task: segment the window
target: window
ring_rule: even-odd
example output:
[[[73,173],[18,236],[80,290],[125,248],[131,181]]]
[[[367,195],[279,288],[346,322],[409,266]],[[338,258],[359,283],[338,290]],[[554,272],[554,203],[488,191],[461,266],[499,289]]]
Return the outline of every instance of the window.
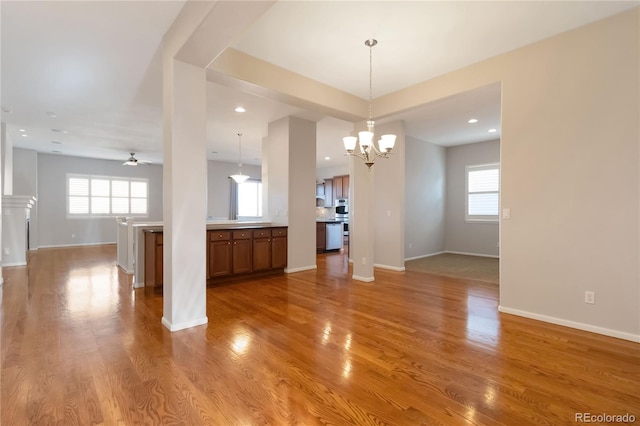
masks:
[[[244,183],[237,185],[238,191],[237,204],[238,202],[238,216],[251,217],[262,217],[262,185],[261,181],[253,180],[246,180]]]
[[[146,216],[148,212],[148,180],[141,179],[67,174],[67,217],[85,218],[90,217],[107,217],[119,215],[131,215]]]
[[[466,167],[466,207],[465,220],[472,222],[477,221],[494,222],[499,220],[499,185],[500,179],[499,164],[495,164],[475,165]]]

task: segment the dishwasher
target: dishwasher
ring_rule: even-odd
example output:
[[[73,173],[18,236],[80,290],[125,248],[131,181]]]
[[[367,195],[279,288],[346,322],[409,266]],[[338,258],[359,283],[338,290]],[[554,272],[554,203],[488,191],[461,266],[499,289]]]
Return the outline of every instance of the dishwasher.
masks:
[[[343,224],[340,222],[326,222],[326,239],[325,250],[338,250],[342,248],[343,242]]]

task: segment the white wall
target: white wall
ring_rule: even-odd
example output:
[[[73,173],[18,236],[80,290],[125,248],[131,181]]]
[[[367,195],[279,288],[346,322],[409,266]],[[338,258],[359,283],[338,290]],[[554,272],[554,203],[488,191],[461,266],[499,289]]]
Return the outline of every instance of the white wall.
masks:
[[[503,84],[502,179],[502,206],[511,209],[511,219],[501,221],[501,310],[580,327],[640,341],[640,210],[639,160],[640,120],[640,65],[639,20],[640,8],[632,11],[589,25],[537,44],[519,52],[520,60],[512,64]],[[584,304],[585,290],[596,291],[596,304]]]
[[[123,167],[120,161],[101,160],[39,153],[35,151],[14,148],[14,194],[19,195],[35,195],[39,198],[31,212],[31,248],[51,246],[109,243],[116,242],[115,219],[66,219],[66,173],[93,174],[115,176],[148,178],[150,183],[149,216],[145,218],[136,218],[135,221],[162,221],[162,165],[153,165],[130,167]],[[229,176],[237,171],[237,164],[214,161],[208,161],[208,216],[227,219],[229,213],[230,191]],[[261,179],[261,166],[243,165],[243,172],[252,178]],[[47,227],[39,237],[39,225]],[[77,238],[71,238],[71,234],[75,234]],[[43,218],[38,218],[39,211]]]
[[[325,179],[330,179],[336,176],[341,176],[349,174],[349,165],[347,162],[346,164],[337,166],[318,168],[316,171],[316,177],[318,182],[322,182]]]
[[[465,222],[466,194],[466,166],[483,164],[496,163],[500,162],[500,140],[493,141],[481,142],[450,147],[446,148],[446,192],[445,249],[447,251],[493,256],[498,256],[499,228],[498,222],[493,223],[485,222]]]
[[[121,161],[102,160],[59,155],[38,153],[38,247],[108,243],[116,243],[116,229],[115,218],[93,219],[68,219],[66,215],[66,174],[70,173],[113,176],[145,178],[149,180],[149,216],[143,220],[155,221],[162,220],[162,167],[157,165],[138,166],[134,167],[123,166]],[[74,239],[71,234],[76,234]]]
[[[405,228],[405,155],[406,144],[403,121],[396,121],[375,126],[375,131],[378,135],[393,134],[397,136],[395,147],[387,159],[379,158],[372,167],[372,171],[374,179],[373,196],[374,200],[373,211],[375,223],[374,232],[374,266],[397,270],[404,270]]]
[[[13,148],[13,191],[15,195],[23,195],[38,196],[37,179],[38,152],[26,149]],[[30,211],[30,222],[29,249],[37,249],[38,245],[38,212],[39,202],[38,199]]]
[[[382,115],[409,109],[468,90],[497,82],[502,82],[501,185],[502,208],[511,208],[511,219],[501,221],[500,311],[640,341],[640,163],[640,36],[640,7],[489,59],[375,99],[374,108]],[[596,304],[584,304],[584,290],[596,291]]]
[[[406,136],[405,171],[406,192],[405,229],[405,258],[411,258],[419,257],[444,251],[445,243],[445,148],[412,137]]]
[[[1,176],[0,180],[2,183],[2,195],[13,195],[13,142],[6,128],[6,124],[1,122],[1,140],[0,149],[2,150],[1,159]]]
[[[208,161],[207,174],[207,191],[208,195],[207,206],[208,216],[212,218],[223,219],[228,219],[229,215],[230,201],[230,175],[237,173],[238,169],[238,164],[225,162],[213,161]],[[249,175],[251,179],[262,179],[260,166],[248,165],[243,164],[242,170],[244,174]]]

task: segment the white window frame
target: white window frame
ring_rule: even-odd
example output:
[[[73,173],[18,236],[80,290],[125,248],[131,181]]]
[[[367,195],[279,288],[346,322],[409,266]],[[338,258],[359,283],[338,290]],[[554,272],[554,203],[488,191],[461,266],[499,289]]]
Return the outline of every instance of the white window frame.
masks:
[[[499,223],[500,201],[500,183],[501,175],[499,163],[487,163],[489,164],[469,165],[465,166],[465,221],[471,223]],[[469,200],[470,196],[469,187],[469,173],[475,171],[498,169],[498,187],[496,191],[492,191],[474,192],[474,194],[479,194],[483,193],[488,194],[497,194],[498,198],[497,213],[494,215],[469,215]]]
[[[115,176],[93,175],[66,173],[66,215],[68,219],[114,218],[119,216],[136,217],[149,217],[149,183],[148,179],[142,178],[120,177]],[[81,179],[87,179],[89,184],[89,192],[87,196],[88,202],[88,213],[70,213],[70,179],[74,178]],[[91,201],[92,197],[91,190],[91,179],[109,180],[109,213],[91,213]],[[111,191],[112,185],[112,181],[127,181],[129,184],[129,195],[127,196],[129,203],[129,213],[111,213],[112,207],[112,198],[126,198],[124,197],[113,197]],[[131,182],[142,182],[146,184],[146,197],[131,197]],[[144,199],[146,204],[145,213],[131,213],[131,199]]]
[[[255,218],[262,218],[264,213],[262,210],[262,181],[258,179],[249,179],[242,184],[238,184],[237,188],[238,192],[237,201],[236,199],[237,205],[238,218],[246,218],[250,219]],[[257,184],[259,185],[256,195],[258,199],[257,200],[258,211],[259,215],[255,216],[248,216],[240,214],[240,196],[239,191],[242,186],[248,184],[248,183]]]

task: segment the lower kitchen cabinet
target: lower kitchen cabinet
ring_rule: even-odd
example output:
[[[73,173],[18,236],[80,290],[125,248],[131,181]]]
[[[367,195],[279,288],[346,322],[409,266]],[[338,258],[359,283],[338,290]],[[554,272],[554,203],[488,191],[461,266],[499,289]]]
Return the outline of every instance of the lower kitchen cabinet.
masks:
[[[262,271],[271,269],[271,254],[272,248],[271,233],[271,229],[262,229],[253,231],[253,271]]]
[[[287,228],[282,227],[280,228],[275,228],[256,230],[253,233],[253,271],[262,271],[285,268],[287,264]]]
[[[232,256],[233,252],[231,244],[231,232],[227,231],[208,231],[209,250],[208,251],[209,274],[208,278],[228,275],[232,273]]]
[[[161,287],[163,284],[163,233],[155,231],[145,231],[145,265],[144,269],[145,277],[145,286],[154,287]]]
[[[271,259],[271,267],[274,269],[286,268],[287,264],[287,228],[272,228],[272,236]]]
[[[250,276],[255,273],[260,275],[280,271],[287,266],[287,227],[275,227],[273,228],[253,228],[226,230],[208,230],[206,234],[207,244],[207,266],[206,271],[207,279],[211,280]],[[163,267],[163,231],[145,231],[145,286],[162,287]]]
[[[323,222],[316,222],[316,249],[318,253],[324,252],[326,244],[326,224]]]
[[[251,232],[246,230],[242,231],[233,231],[232,237],[233,241],[232,250],[232,270],[233,274],[247,273],[252,272],[252,247]]]

